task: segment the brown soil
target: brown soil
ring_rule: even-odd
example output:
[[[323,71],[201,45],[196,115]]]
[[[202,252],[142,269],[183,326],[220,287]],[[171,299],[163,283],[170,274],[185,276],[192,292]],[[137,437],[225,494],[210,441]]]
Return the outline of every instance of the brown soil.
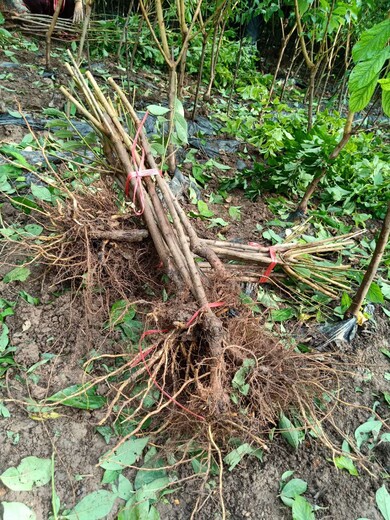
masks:
[[[53,279],[36,266],[28,282],[0,283],[1,298],[18,302],[14,316],[7,318],[12,345],[17,348],[15,356],[18,366],[7,371],[6,378],[0,381],[0,394],[11,414],[10,418],[0,418],[0,474],[8,467],[18,465],[25,456],[49,457],[55,452],[55,474],[57,490],[63,506],[70,508],[88,493],[105,487],[101,482],[103,470],[96,465],[100,456],[108,449],[103,439],[95,430],[105,411],[79,411],[72,408],[62,408],[60,418],[43,421],[32,420],[26,408],[28,398],[40,399],[70,385],[82,383],[86,378],[81,364],[92,355],[119,353],[123,347],[116,335],[103,330],[101,310],[97,304],[93,320],[86,313],[82,293],[75,294],[60,286],[52,285]],[[389,450],[384,444],[363,460],[371,475],[359,465],[359,477],[350,476],[346,471],[337,470],[331,461],[332,453],[308,435],[304,443],[295,453],[279,436],[274,440],[262,463],[246,459],[230,474],[226,470],[223,485],[228,518],[235,520],[253,519],[284,520],[291,519],[291,510],[283,505],[278,497],[280,476],[287,470],[294,470],[294,476],[308,482],[307,499],[322,508],[316,514],[317,519],[356,520],[361,517],[377,520],[382,518],[375,504],[375,492],[382,484],[381,474],[384,468],[389,471]],[[352,374],[341,379],[341,398],[354,406],[341,406],[334,416],[334,424],[346,435],[352,437],[357,426],[369,418],[375,399],[383,402],[382,393],[389,388],[383,375],[390,368],[380,348],[390,348],[390,327],[388,319],[377,309],[377,328],[371,335],[361,336],[352,344],[349,354],[357,363],[350,370]],[[13,79],[1,83],[15,92],[2,91],[2,101],[8,109],[16,109],[19,102],[24,111],[39,113],[46,106],[62,107],[63,99],[53,84],[45,81],[45,87],[32,85],[41,79],[42,56],[26,51],[16,56],[23,66],[13,72]],[[226,232],[228,239],[256,240],[256,224],[266,221],[270,215],[264,203],[247,201],[239,194],[233,194],[230,205],[241,206],[242,220],[232,224]],[[158,506],[162,520],[189,520],[201,482],[194,480],[170,495]],[[38,520],[47,520],[51,512],[51,486],[44,486],[29,492],[13,492],[0,486],[0,500],[23,502],[34,510]],[[221,518],[215,476],[209,484],[209,495],[196,518],[201,520]],[[28,131],[19,126],[0,127],[0,142],[19,142]],[[39,306],[29,305],[17,295],[21,289],[40,299]],[[325,429],[339,448],[343,439],[329,423]],[[55,354],[50,360],[27,374],[26,370],[39,361],[45,353]],[[221,217],[228,220],[228,205],[215,205],[211,208]],[[208,230],[200,220],[199,227],[205,236],[215,236],[215,230]],[[388,418],[388,408],[383,404],[376,410],[383,419]],[[11,268],[4,262],[0,267],[0,279]],[[107,518],[114,520],[120,502]],[[9,60],[0,50],[0,62]],[[191,470],[187,468],[182,471],[182,477],[190,474]],[[57,77],[65,81],[64,72],[60,70]],[[363,368],[370,370],[371,378],[367,378]],[[98,392],[103,394],[108,390],[102,385]],[[110,442],[111,448],[120,439],[114,438]]]

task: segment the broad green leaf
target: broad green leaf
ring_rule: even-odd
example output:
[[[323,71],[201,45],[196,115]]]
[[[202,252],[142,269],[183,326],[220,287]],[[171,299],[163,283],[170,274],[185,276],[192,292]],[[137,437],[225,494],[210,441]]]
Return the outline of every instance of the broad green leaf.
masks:
[[[298,448],[300,443],[298,431],[287,417],[283,414],[281,414],[278,426],[281,431],[282,436],[294,449]]]
[[[243,395],[247,396],[250,388],[249,385],[245,383],[245,379],[251,370],[255,365],[255,359],[245,359],[241,367],[237,371],[232,380],[232,384],[233,388],[238,389]]]
[[[115,482],[118,478],[121,473],[120,471],[114,470],[105,470],[101,483],[104,484],[109,484]]]
[[[387,91],[383,90],[382,93],[382,107],[385,114],[390,117],[390,91]]]
[[[334,462],[337,468],[342,469],[346,469],[350,474],[354,476],[358,476],[358,472],[351,458],[344,456],[339,456],[334,459]]]
[[[378,507],[380,511],[383,516],[384,520],[390,520],[390,495],[387,490],[384,484],[376,493],[376,502]]]
[[[112,306],[110,312],[110,325],[115,326],[120,324],[127,320],[131,320],[135,317],[136,313],[136,309],[134,305],[129,305],[129,302],[125,300],[117,300]]]
[[[9,343],[9,330],[8,326],[4,323],[3,322],[0,326],[1,326],[0,339],[0,352],[2,352],[5,350]]]
[[[157,451],[153,446],[145,455],[143,467],[146,470],[140,469],[137,473],[134,482],[134,486],[136,490],[137,490],[150,483],[158,479],[165,478],[166,476],[166,470],[160,469],[165,465],[164,460],[157,456]]]
[[[52,195],[49,189],[43,186],[40,186],[35,184],[31,184],[31,191],[35,198],[36,198],[43,201],[50,202],[52,201]]]
[[[8,114],[15,118],[20,119],[22,119],[22,114],[20,112],[11,110],[7,110]]]
[[[377,283],[373,282],[371,284],[366,297],[370,302],[383,304],[384,302],[384,298],[381,289]]]
[[[384,297],[385,298],[390,300],[390,284],[383,282],[381,282],[381,290]]]
[[[201,200],[199,200],[197,204],[199,215],[206,218],[214,217],[214,212],[208,208],[208,204]]]
[[[229,209],[229,216],[235,221],[240,221],[241,219],[241,212],[239,207],[235,206],[230,206]]]
[[[175,130],[178,138],[182,144],[188,144],[188,127],[187,122],[184,117],[180,114],[175,113],[175,120],[174,122],[175,126]]]
[[[390,91],[390,77],[389,75],[385,78],[383,78],[378,81],[378,82],[381,86],[383,91]]]
[[[380,430],[382,426],[382,422],[377,420],[369,420],[361,425],[356,429],[354,433],[358,450],[364,442],[368,441],[371,435],[375,441],[379,434]]]
[[[98,490],[84,497],[72,510],[69,514],[63,517],[64,519],[71,520],[99,520],[107,517],[111,510],[118,495],[106,490]]]
[[[295,312],[294,309],[290,308],[287,308],[283,309],[271,310],[271,317],[272,321],[279,322],[287,321],[288,320],[295,316]]]
[[[280,497],[284,504],[291,507],[295,498],[300,495],[306,492],[307,488],[307,483],[301,479],[292,479],[285,484],[281,490]]]
[[[354,46],[352,52],[353,59],[355,63],[362,60],[366,60],[379,51],[385,46],[390,38],[390,20],[388,17],[387,19],[364,32],[362,34],[359,41]]]
[[[3,145],[2,147],[1,145],[0,151],[4,154],[8,155],[16,159],[20,166],[25,168],[29,170],[35,170],[35,169],[18,150],[14,149],[12,146],[7,145]]]
[[[297,496],[293,502],[292,507],[292,514],[293,520],[315,520],[315,516],[311,504],[303,497]]]
[[[288,470],[284,472],[281,477],[281,483],[282,483],[290,478],[294,473],[294,471],[292,470]],[[284,487],[283,485],[282,487]]]
[[[83,385],[73,385],[58,392],[47,398],[48,401],[75,408],[87,410],[92,410],[102,408],[106,403],[106,398],[96,394],[96,388],[92,387],[85,390],[84,389]]]
[[[27,224],[24,229],[30,234],[34,236],[39,236],[42,232],[43,231],[43,227],[41,225],[35,224]]]
[[[371,59],[357,63],[352,71],[348,82],[348,86],[351,93],[357,90],[367,87],[376,77],[378,82],[380,72],[387,59],[390,57],[390,47],[383,49],[376,54]]]
[[[232,471],[243,458],[246,455],[250,454],[255,450],[247,443],[242,444],[225,456],[224,462],[229,465],[229,471]]]
[[[31,272],[28,268],[24,267],[17,267],[12,270],[4,276],[3,281],[5,283],[9,283],[15,281],[25,281],[29,276]]]
[[[374,78],[370,84],[363,88],[352,92],[350,96],[349,103],[349,107],[352,112],[358,112],[364,109],[368,104],[371,99],[376,87],[377,83],[377,78]]]
[[[126,501],[130,499],[134,492],[132,483],[125,477],[121,474],[120,474],[118,478],[118,496],[122,499]]]
[[[57,117],[62,118],[60,119],[66,118],[66,114],[58,109],[54,108],[45,108],[43,111],[44,114],[53,117]]]
[[[111,450],[101,457],[99,465],[104,469],[113,470],[122,470],[126,467],[135,463],[139,459],[142,454],[142,452],[148,442],[148,437],[143,438],[132,438],[122,444],[112,454]]]
[[[0,479],[6,487],[15,491],[29,491],[36,487],[42,486],[48,483],[51,478],[51,460],[39,458],[34,456],[30,456],[23,459],[17,468],[13,467],[7,469],[0,477]]]
[[[175,100],[174,104],[175,106],[175,114],[177,114],[183,117],[184,119],[185,114],[183,105],[181,101],[181,100],[176,97]]]
[[[312,3],[312,0],[298,0],[298,6],[299,12],[301,16],[307,11],[309,7]]]
[[[36,520],[36,516],[34,512],[28,507],[24,504],[19,502],[1,502],[3,509],[3,520]]]
[[[169,108],[164,107],[156,105],[149,105],[147,108],[148,112],[153,115],[156,116],[162,116],[168,113],[169,112]]]

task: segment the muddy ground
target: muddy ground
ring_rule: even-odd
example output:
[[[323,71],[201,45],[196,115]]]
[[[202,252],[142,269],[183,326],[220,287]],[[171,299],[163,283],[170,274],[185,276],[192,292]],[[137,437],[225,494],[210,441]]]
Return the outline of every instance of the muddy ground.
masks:
[[[55,474],[57,490],[64,508],[71,508],[86,494],[105,487],[101,482],[103,470],[96,466],[99,458],[108,448],[102,436],[96,432],[96,426],[105,411],[79,411],[72,408],[62,408],[60,418],[43,421],[31,420],[26,407],[29,397],[37,400],[73,384],[81,383],[86,379],[81,365],[91,354],[116,353],[123,348],[117,336],[104,331],[99,311],[92,319],[86,315],[82,294],[73,294],[66,286],[53,286],[51,277],[36,265],[28,282],[0,283],[1,298],[18,302],[14,316],[7,318],[12,346],[17,347],[15,358],[17,366],[9,370],[0,382],[0,395],[10,412],[10,418],[0,418],[0,474],[8,467],[17,465],[25,456],[49,457],[55,452]],[[359,476],[351,476],[346,470],[337,470],[332,461],[332,452],[309,435],[296,452],[277,435],[261,462],[249,458],[237,466],[232,473],[225,471],[223,487],[228,519],[237,520],[252,519],[291,520],[291,510],[283,505],[278,497],[280,476],[287,470],[294,470],[294,476],[308,482],[307,499],[321,508],[315,513],[317,519],[354,520],[361,518],[382,520],[375,503],[375,493],[383,483],[384,471],[390,472],[388,444],[382,444],[362,460],[366,469],[358,462]],[[384,419],[390,418],[382,398],[383,392],[389,390],[383,374],[389,370],[389,363],[379,349],[390,348],[390,323],[378,306],[376,312],[376,325],[356,338],[348,353],[356,362],[356,367],[348,368],[350,375],[341,377],[341,399],[350,405],[342,405],[334,412],[333,423],[348,437],[353,438],[354,429],[369,418],[375,400],[382,402],[375,411]],[[15,110],[20,105],[23,111],[40,116],[43,108],[50,107],[62,108],[64,101],[57,89],[58,82],[67,82],[59,60],[55,60],[56,79],[43,77],[43,55],[36,51],[26,51],[14,55],[20,65],[9,69],[9,57],[0,50],[0,73],[12,73],[2,83],[0,111]],[[165,497],[158,507],[162,520],[189,519],[202,483],[195,479],[178,487],[177,491]],[[271,215],[263,202],[253,203],[243,199],[242,193],[234,193],[232,203],[243,207],[244,219],[226,231],[229,238],[239,237],[256,239],[256,225],[267,220]],[[47,520],[51,512],[51,491],[48,485],[29,492],[13,492],[0,485],[0,499],[8,502],[20,501],[34,509],[38,520]],[[203,507],[196,517],[201,520],[222,518],[215,481],[205,490]],[[20,142],[27,131],[24,127],[9,125],[0,127],[0,143]],[[35,307],[17,296],[21,289],[38,298],[41,303]],[[342,439],[331,424],[324,423],[324,427],[336,445],[340,448]],[[5,199],[1,212],[6,221],[17,217]],[[28,374],[27,370],[49,353],[55,356]],[[3,252],[0,279],[11,269]],[[119,501],[107,519],[114,519],[121,505]],[[190,467],[181,469],[180,478],[190,475]],[[109,446],[114,446],[118,439],[112,437]]]

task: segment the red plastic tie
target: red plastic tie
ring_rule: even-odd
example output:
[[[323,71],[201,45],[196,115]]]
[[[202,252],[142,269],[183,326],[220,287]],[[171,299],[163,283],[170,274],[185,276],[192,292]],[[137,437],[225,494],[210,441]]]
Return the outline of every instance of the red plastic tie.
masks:
[[[148,111],[147,111],[138,127],[131,149],[132,161],[136,168],[134,171],[128,173],[125,185],[125,195],[129,197],[129,192],[131,180],[135,178],[136,182],[133,191],[133,202],[135,206],[138,193],[138,201],[140,206],[140,210],[135,210],[135,214],[139,216],[143,214],[145,206],[144,197],[144,192],[142,188],[142,177],[148,177],[158,175],[162,175],[162,171],[155,169],[144,169],[145,150],[142,146],[142,151],[139,165],[137,169],[136,146],[143,127],[148,115]]]
[[[214,303],[209,303],[203,306],[195,312],[193,316],[187,321],[186,326],[188,328],[198,316],[201,312],[207,308],[213,308],[220,307],[226,304],[224,303],[226,302],[212,302]]]
[[[269,249],[269,253],[272,261],[269,265],[264,273],[261,277],[259,281],[260,285],[266,283],[269,279],[270,275],[272,272],[277,263],[276,255],[276,251],[274,247],[270,245]]]

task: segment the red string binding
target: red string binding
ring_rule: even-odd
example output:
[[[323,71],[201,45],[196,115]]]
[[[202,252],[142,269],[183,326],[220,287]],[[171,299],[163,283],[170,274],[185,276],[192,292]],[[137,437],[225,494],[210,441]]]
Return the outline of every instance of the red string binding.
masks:
[[[269,253],[272,261],[269,265],[264,273],[261,277],[259,281],[260,285],[266,283],[269,279],[270,275],[272,272],[275,266],[277,265],[276,252],[275,248],[271,245],[269,248]]]

